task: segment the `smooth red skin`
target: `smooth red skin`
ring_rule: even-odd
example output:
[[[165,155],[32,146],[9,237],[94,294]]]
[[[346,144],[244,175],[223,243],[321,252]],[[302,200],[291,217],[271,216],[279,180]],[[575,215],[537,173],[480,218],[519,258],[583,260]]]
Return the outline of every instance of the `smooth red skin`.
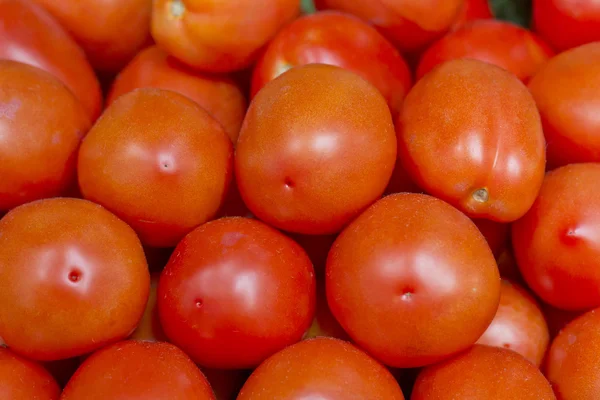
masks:
[[[304,339],[307,339],[319,337],[331,337],[343,340],[350,341],[350,337],[349,336],[340,325],[333,315],[327,302],[326,290],[324,278],[317,281],[317,289],[316,312],[311,326],[304,336]]]
[[[204,367],[222,369],[243,369],[255,367],[272,354],[300,340],[312,322],[316,302],[314,270],[309,258],[300,246],[281,233],[259,221],[238,217],[214,220],[194,230],[180,242],[161,276],[158,289],[158,307],[161,323],[168,338],[186,352],[195,362]]]
[[[332,234],[338,232],[357,215],[381,196],[390,179],[396,158],[396,137],[389,109],[383,97],[376,88],[355,74],[339,67],[319,64],[313,64],[294,68],[267,84],[252,101],[241,130],[236,149],[235,168],[238,187],[245,203],[255,216],[273,226],[286,231],[305,234]]]
[[[90,126],[90,122],[82,106],[72,93],[52,75],[40,69],[14,61],[0,60],[0,158],[2,162],[0,166],[0,210],[6,211],[25,203],[42,198],[57,196],[65,192],[75,181],[76,154],[82,138],[87,132]]]
[[[0,398],[14,400],[58,400],[60,395],[60,388],[52,376],[41,366],[34,362],[21,357],[8,349],[0,346]]]
[[[91,120],[95,120],[100,115],[103,100],[99,82],[83,51],[57,21],[42,8],[28,0],[2,0],[0,4],[0,59],[8,59],[28,64],[44,70],[55,76],[69,88],[81,102]]]
[[[545,303],[541,303],[541,308],[544,314],[548,327],[551,340],[554,340],[560,332],[562,330],[572,321],[584,314],[587,311],[576,311],[562,310],[552,306]]]
[[[545,135],[548,144],[547,148],[548,168],[554,168],[573,163],[600,162],[600,122],[595,113],[600,105],[600,43],[592,43],[560,54],[549,61],[530,81],[529,88],[535,100],[541,116]]]
[[[142,317],[134,332],[127,339],[153,342],[162,341],[168,341],[160,323],[157,304],[157,290],[160,277],[160,272],[153,272],[151,275],[151,283],[149,295],[146,307]]]
[[[31,359],[47,361],[69,358],[88,353],[108,344],[125,338],[134,330],[141,318],[148,298],[150,279],[142,247],[133,230],[122,221],[100,206],[85,200],[58,198],[37,201],[15,208],[0,221],[0,331],[0,335],[11,349]],[[77,274],[79,281],[71,281],[70,274]]]
[[[452,30],[457,29],[469,22],[475,20],[486,19],[490,19],[494,18],[491,10],[490,5],[488,0],[465,0],[462,8],[454,22],[452,26]]]
[[[568,165],[548,173],[536,202],[526,215],[512,225],[512,242],[517,263],[524,278],[530,288],[544,301],[558,308],[569,310],[585,310],[600,306],[600,271],[597,266],[600,255],[600,198],[597,193],[600,182],[600,164],[589,163]]]
[[[275,399],[300,400],[312,398],[326,400],[351,399],[371,399],[404,400],[402,392],[391,373],[382,365],[365,353],[347,342],[331,338],[318,338],[304,341],[289,347],[269,358],[254,371],[241,390],[237,400],[270,400]]]
[[[539,114],[534,101],[527,89],[514,75],[498,67],[476,60],[461,59],[446,62],[418,81],[406,98],[401,116],[396,123],[398,135],[398,157],[413,180],[430,194],[448,202],[473,218],[483,218],[501,222],[511,222],[523,216],[534,202],[544,177],[545,167],[545,143]],[[474,193],[483,188],[488,192],[488,201],[478,201]]]
[[[343,328],[359,346],[387,365],[402,368],[417,367],[437,362],[469,347],[483,334],[497,312],[500,296],[500,278],[493,255],[483,236],[471,220],[450,205],[428,195],[406,193],[387,196],[373,205],[357,218],[340,234],[329,253],[326,270],[326,288],[328,301],[331,311]]]
[[[231,140],[235,144],[247,107],[247,100],[239,87],[233,80],[226,76],[208,74],[196,71],[180,63],[157,46],[151,46],[137,54],[133,60],[120,72],[113,83],[107,98],[107,104],[109,105],[122,95],[138,88],[151,87],[174,91],[186,96],[193,100],[212,115],[224,128]]]
[[[163,399],[178,400],[215,400],[214,394],[205,376],[183,351],[170,343],[134,341],[120,342],[100,350],[87,358],[64,389],[60,400],[103,400],[108,399],[121,400]]]
[[[489,220],[483,219],[474,219],[473,221],[482,233],[496,258],[500,256],[506,249],[509,243],[510,225]]]
[[[259,60],[254,70],[251,90],[252,98],[267,83],[294,66],[319,63],[339,66],[356,73],[375,86],[386,99],[393,115],[399,113],[404,98],[412,84],[411,72],[399,52],[376,29],[352,15],[331,11],[325,11],[301,17],[282,29],[269,44]]]
[[[121,97],[108,108],[83,140],[78,159],[78,173],[79,185],[84,197],[104,206],[118,215],[135,229],[145,245],[157,247],[174,247],[183,237],[197,226],[213,218],[220,209],[230,185],[233,162],[233,146],[220,124],[192,100],[174,92],[151,88],[142,88]]]
[[[555,400],[556,398],[549,383],[537,367],[518,354],[510,350],[482,345],[475,345],[470,349],[449,360],[426,368],[419,374],[412,393],[411,400],[448,400],[463,399],[526,400]]]

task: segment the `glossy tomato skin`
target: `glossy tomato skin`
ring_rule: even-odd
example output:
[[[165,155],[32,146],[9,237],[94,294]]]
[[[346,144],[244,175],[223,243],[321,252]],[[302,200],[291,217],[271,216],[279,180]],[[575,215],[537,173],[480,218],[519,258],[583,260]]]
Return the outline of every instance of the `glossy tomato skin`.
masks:
[[[353,340],[362,348],[387,365],[402,368],[417,367],[437,362],[467,348],[477,341],[491,322],[498,307],[500,295],[500,278],[492,252],[478,229],[464,214],[442,201],[427,195],[406,193],[386,196],[369,208],[349,225],[338,237],[328,256],[326,272],[326,290],[329,305],[333,314]]]
[[[298,400],[310,398],[329,399],[371,399],[404,400],[402,392],[391,373],[382,365],[368,355],[349,343],[341,340],[329,338],[318,338],[304,341],[289,347],[272,356],[259,366],[252,374],[242,389],[237,400],[264,400],[279,399]]]
[[[90,122],[83,108],[77,99],[57,78],[40,69],[14,61],[0,60],[0,158],[2,162],[0,166],[0,209],[5,211],[30,201],[62,194],[75,182],[75,170],[77,150],[83,137],[89,128]]]
[[[0,398],[14,400],[58,400],[60,395],[60,388],[52,376],[40,365],[24,358],[3,347],[0,347]]]
[[[236,83],[229,77],[198,72],[182,64],[157,46],[151,46],[140,52],[118,75],[113,83],[107,98],[107,104],[109,105],[122,95],[138,88],[151,87],[174,91],[186,96],[195,101],[221,123],[231,140],[235,144],[244,117],[247,106],[246,98]]]
[[[550,60],[532,79],[529,84],[529,88],[535,100],[541,115],[544,131],[548,145],[547,149],[548,167],[554,168],[573,163],[594,162],[600,162],[600,123],[595,116],[595,111],[600,105],[600,43],[592,43],[562,53]]]
[[[173,247],[191,230],[214,217],[218,211],[229,188],[233,166],[233,149],[232,144],[220,124],[193,101],[175,92],[151,88],[142,88],[121,97],[108,108],[83,141],[78,157],[78,175],[80,188],[85,198],[101,204],[117,214],[136,230],[144,244],[157,247]]]
[[[57,198],[41,200],[23,205],[12,210],[0,222],[0,335],[11,349],[31,359],[47,361],[68,358],[88,353],[107,344],[127,337],[138,324],[147,301],[150,283],[148,269],[141,244],[131,228],[99,205],[80,199]]]
[[[195,229],[180,242],[161,276],[158,289],[158,309],[163,329],[170,341],[182,348],[193,360],[203,367],[223,369],[242,369],[255,367],[272,354],[300,340],[312,321],[315,309],[315,280],[313,268],[308,257],[301,247],[281,233],[259,221],[238,217],[232,217],[212,221]]]
[[[529,287],[544,301],[556,307],[567,310],[585,310],[600,306],[600,272],[597,267],[600,256],[600,200],[598,188],[600,181],[600,163],[567,165],[548,173],[536,202],[525,216],[512,225],[512,241],[516,259],[521,272]]]
[[[241,130],[236,149],[235,168],[238,187],[244,201],[253,214],[273,226],[291,232],[306,234],[330,234],[340,231],[348,222],[381,196],[390,178],[396,160],[396,138],[389,109],[383,97],[377,89],[354,73],[335,66],[313,64],[294,68],[267,84],[252,101]]]
[[[122,400],[162,399],[183,400],[214,400],[215,396],[206,378],[199,369],[182,350],[171,344],[162,342],[148,342],[131,340],[117,343],[99,350],[86,359],[64,389],[61,400],[103,400],[107,399]]]
[[[476,345],[468,350],[447,361],[423,369],[417,379],[412,395],[411,400],[446,400],[463,399],[526,400],[557,400],[549,383],[537,367],[518,354],[510,350],[482,345]]]
[[[460,59],[447,62],[435,69],[416,84],[406,98],[402,113],[396,124],[399,142],[398,155],[407,171],[417,184],[429,193],[452,204],[471,217],[489,219],[499,222],[511,222],[523,216],[534,202],[543,180],[545,167],[545,143],[539,115],[534,101],[527,89],[515,76],[500,68],[477,60]]]
[[[227,0],[217,1],[183,0],[158,0],[153,2],[152,22],[151,31],[156,43],[181,61],[200,70],[211,72],[230,72],[240,70],[250,66],[256,59],[260,50],[279,30],[298,15],[300,3],[296,0]]]
[[[453,29],[456,29],[469,22],[475,20],[487,19],[491,19],[494,17],[490,7],[489,0],[465,0],[463,5],[459,13],[452,26]]]

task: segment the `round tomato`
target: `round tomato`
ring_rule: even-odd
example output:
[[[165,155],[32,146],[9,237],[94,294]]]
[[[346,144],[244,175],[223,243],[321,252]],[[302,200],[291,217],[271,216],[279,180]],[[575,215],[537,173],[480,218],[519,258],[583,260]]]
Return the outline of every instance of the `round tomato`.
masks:
[[[314,270],[307,255],[299,245],[278,231],[256,220],[238,217],[215,220],[196,228],[178,244],[172,257],[162,273],[158,288],[158,309],[163,329],[170,341],[182,348],[196,363],[209,368],[232,369],[253,368],[274,353],[300,340],[310,325],[314,315],[316,299]]]
[[[333,314],[356,343],[382,362],[393,367],[417,367],[436,362],[471,346],[485,331],[497,311],[500,295],[500,278],[493,255],[483,236],[472,221],[456,209],[442,201],[427,195],[406,193],[387,196],[373,205],[351,223],[338,237],[329,254],[326,270],[326,287],[328,302]]]
[[[151,283],[148,301],[142,318],[135,330],[129,337],[128,339],[154,342],[159,341],[168,341],[163,331],[159,318],[157,306],[157,289],[160,276],[160,272],[153,272],[151,275]]]
[[[232,144],[220,124],[193,101],[177,93],[159,89],[143,88],[122,96],[107,109],[83,141],[79,154],[78,165],[79,186],[85,198],[101,204],[117,214],[136,230],[145,245],[160,247],[175,246],[179,240],[194,228],[214,217],[219,210],[229,187],[233,162]]]
[[[509,242],[510,225],[489,220],[483,219],[474,219],[473,221],[477,226],[482,234],[483,234],[495,257],[499,257],[507,247]]]
[[[453,29],[456,29],[460,27],[470,21],[484,19],[491,19],[494,17],[490,8],[489,0],[465,0],[463,5],[459,13],[452,26]]]
[[[149,273],[143,250],[138,238],[130,227],[100,206],[85,200],[60,198],[40,200],[23,205],[12,210],[0,222],[0,335],[11,349],[32,359],[43,360],[55,360],[86,354],[111,342],[125,338],[134,330],[141,318],[147,301],[150,283]]]
[[[60,395],[60,388],[52,376],[41,366],[31,361],[17,355],[8,349],[0,346],[0,398],[14,400],[58,400]]]

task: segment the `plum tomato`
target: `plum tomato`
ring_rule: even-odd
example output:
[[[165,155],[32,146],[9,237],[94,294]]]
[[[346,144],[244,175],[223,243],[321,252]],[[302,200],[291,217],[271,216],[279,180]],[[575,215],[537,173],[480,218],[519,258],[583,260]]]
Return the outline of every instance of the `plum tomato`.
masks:
[[[375,87],[354,73],[336,66],[312,64],[293,68],[267,84],[254,98],[251,103],[239,136],[236,150],[235,165],[237,182],[242,198],[252,213],[269,224],[283,230],[306,234],[331,234],[339,231],[362,211],[382,195],[390,179],[395,164],[397,147],[392,118],[385,99]]]
[[[257,220],[238,217],[230,217],[209,222],[195,229],[179,243],[161,276],[158,288],[158,308],[162,327],[170,341],[184,350],[195,362],[204,367],[222,369],[242,369],[255,367],[272,354],[300,340],[312,322],[316,300],[314,271],[309,258],[299,245],[280,232]]]
[[[483,218],[501,222],[511,222],[523,216],[534,202],[542,183],[545,170],[545,143],[539,114],[534,101],[526,86],[512,74],[498,67],[476,60],[460,59],[446,62],[417,82],[405,100],[402,113],[396,124],[398,135],[398,155],[407,171],[417,184],[429,193],[453,205],[473,218]]]
[[[491,322],[498,308],[500,297],[500,278],[494,257],[482,234],[468,217],[443,201],[424,194],[402,193],[385,197],[377,202],[352,222],[337,238],[329,254],[326,269],[326,292],[331,311],[343,328],[359,346],[387,365],[400,368],[417,367],[437,362],[467,348],[476,342]]]
[[[0,335],[11,349],[31,359],[46,361],[68,358],[88,353],[105,345],[125,338],[134,330],[141,318],[148,298],[150,278],[142,246],[134,231],[125,223],[99,205],[80,199],[57,198],[36,201],[12,209],[0,222]]]
[[[60,388],[49,372],[40,365],[34,362],[21,357],[10,350],[0,346],[0,398],[8,400],[58,400],[60,395]]]
[[[147,304],[143,316],[135,330],[129,337],[128,339],[154,342],[159,341],[168,341],[162,329],[158,313],[157,302],[157,289],[160,276],[160,272],[153,272],[151,275],[151,285]]]
[[[506,249],[509,243],[510,224],[500,223],[485,219],[473,219],[473,221],[477,226],[485,238],[495,257],[499,257]]]
[[[469,22],[475,20],[490,19],[494,18],[490,6],[489,0],[465,0],[463,5],[459,13],[452,26],[452,29],[456,29]]]

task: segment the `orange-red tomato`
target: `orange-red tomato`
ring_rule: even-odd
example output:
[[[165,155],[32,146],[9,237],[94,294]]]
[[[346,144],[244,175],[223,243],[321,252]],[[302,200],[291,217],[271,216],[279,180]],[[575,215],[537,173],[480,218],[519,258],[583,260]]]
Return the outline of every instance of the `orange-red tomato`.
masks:
[[[64,389],[61,400],[154,399],[193,400],[214,400],[215,396],[205,376],[183,351],[171,344],[162,342],[147,342],[130,340],[117,343],[99,350],[86,359]]]
[[[247,106],[246,98],[236,83],[229,77],[202,73],[185,66],[156,46],[151,46],[138,54],[118,75],[112,85],[107,101],[109,105],[120,96],[137,88],[150,87],[174,91],[184,95],[195,101],[221,123],[231,140],[235,143],[244,117]]]
[[[540,113],[547,143],[548,167],[554,168],[573,163],[590,162],[600,162],[600,122],[595,112],[600,106],[600,43],[592,43],[565,52],[551,59],[530,81],[529,88],[535,100]]]
[[[155,272],[151,274],[151,283],[149,295],[146,307],[143,316],[135,330],[129,337],[129,339],[155,342],[158,341],[167,341],[167,339],[160,323],[157,306],[157,289],[160,276],[160,272]]]
[[[75,182],[76,156],[81,139],[89,129],[90,122],[82,106],[72,93],[52,75],[40,69],[14,61],[0,60],[0,210],[7,210],[31,201],[64,193]]]
[[[510,224],[500,223],[485,219],[474,219],[473,221],[477,226],[482,234],[483,234],[495,257],[499,257],[506,249],[509,243]]]
[[[394,116],[399,112],[404,98],[412,84],[411,74],[406,63],[398,51],[374,28],[352,15],[329,11],[301,17],[281,30],[269,44],[254,69],[252,84],[252,97],[267,83],[294,66],[316,63],[320,63],[339,66],[356,73],[374,85],[386,99]]]
[[[391,373],[382,365],[349,343],[337,339],[327,338],[318,338],[304,341],[289,347],[277,353],[268,359],[255,370],[242,388],[237,400],[309,399],[370,399],[405,400],[402,392]]]
[[[466,23],[470,21],[484,19],[492,19],[493,17],[489,2],[488,0],[465,0],[463,5],[459,13],[452,26],[453,29],[457,29]]]
[[[511,222],[523,216],[534,202],[543,180],[545,168],[545,143],[539,115],[534,101],[527,89],[514,75],[498,67],[476,60],[461,59],[446,62],[418,81],[406,98],[401,116],[396,125],[399,137],[398,155],[407,171],[417,184],[431,194],[452,204],[471,217],[491,219],[500,222]]]
[[[218,1],[184,0],[157,0],[153,2],[152,23],[151,29],[153,37],[157,44],[185,63],[201,70],[213,72],[226,72],[244,69],[252,64],[258,56],[261,49],[277,32],[282,27],[299,15],[299,0],[222,0]]]
[[[60,388],[52,376],[41,366],[31,361],[21,357],[6,348],[0,347],[0,398],[8,400],[58,400],[60,395]]]
[[[418,376],[412,395],[411,400],[450,400],[461,399],[528,400],[557,400],[549,383],[538,368],[520,355],[510,350],[482,345],[475,345],[470,349],[447,361],[425,368]]]
[[[100,206],[81,199],[45,199],[19,206],[8,213],[0,222],[0,335],[11,349],[32,359],[51,360],[67,358],[88,353],[109,343],[125,338],[134,330],[142,316],[148,297],[150,278],[142,247],[133,230],[123,222]]]
[[[326,287],[328,302],[333,314],[354,341],[379,360],[392,367],[416,367],[437,362],[469,347],[483,334],[497,312],[500,296],[500,278],[493,255],[483,236],[472,221],[456,209],[444,202],[428,195],[407,193],[387,196],[373,205],[349,225],[338,237],[329,254],[326,271]]]
[[[294,68],[267,84],[252,101],[238,139],[235,162],[237,183],[243,199],[253,214],[273,226],[288,231],[307,234],[330,234],[338,231],[381,195],[389,181],[396,160],[396,137],[389,109],[383,97],[376,88],[354,73],[335,66],[313,64]]]
[[[225,369],[239,369],[255,367],[272,354],[300,340],[312,322],[315,309],[315,280],[313,268],[307,255],[298,244],[278,231],[259,221],[238,217],[214,220],[195,229],[178,244],[160,279],[158,290],[158,309],[163,329],[170,341],[182,348],[195,361],[203,367]]]
[[[567,165],[548,173],[536,202],[527,214],[512,225],[512,241],[517,263],[524,278],[533,291],[546,302],[558,308],[569,310],[585,310],[600,306],[600,270],[597,265],[600,258],[600,170],[600,163]]]
[[[78,177],[81,190],[85,198],[101,204],[117,214],[135,229],[144,244],[159,247],[175,246],[180,239],[197,226],[209,220],[216,215],[229,188],[233,163],[233,153],[232,144],[220,124],[193,101],[177,93],[160,89],[142,88],[121,97],[108,108],[83,141],[79,154],[78,165]]]

